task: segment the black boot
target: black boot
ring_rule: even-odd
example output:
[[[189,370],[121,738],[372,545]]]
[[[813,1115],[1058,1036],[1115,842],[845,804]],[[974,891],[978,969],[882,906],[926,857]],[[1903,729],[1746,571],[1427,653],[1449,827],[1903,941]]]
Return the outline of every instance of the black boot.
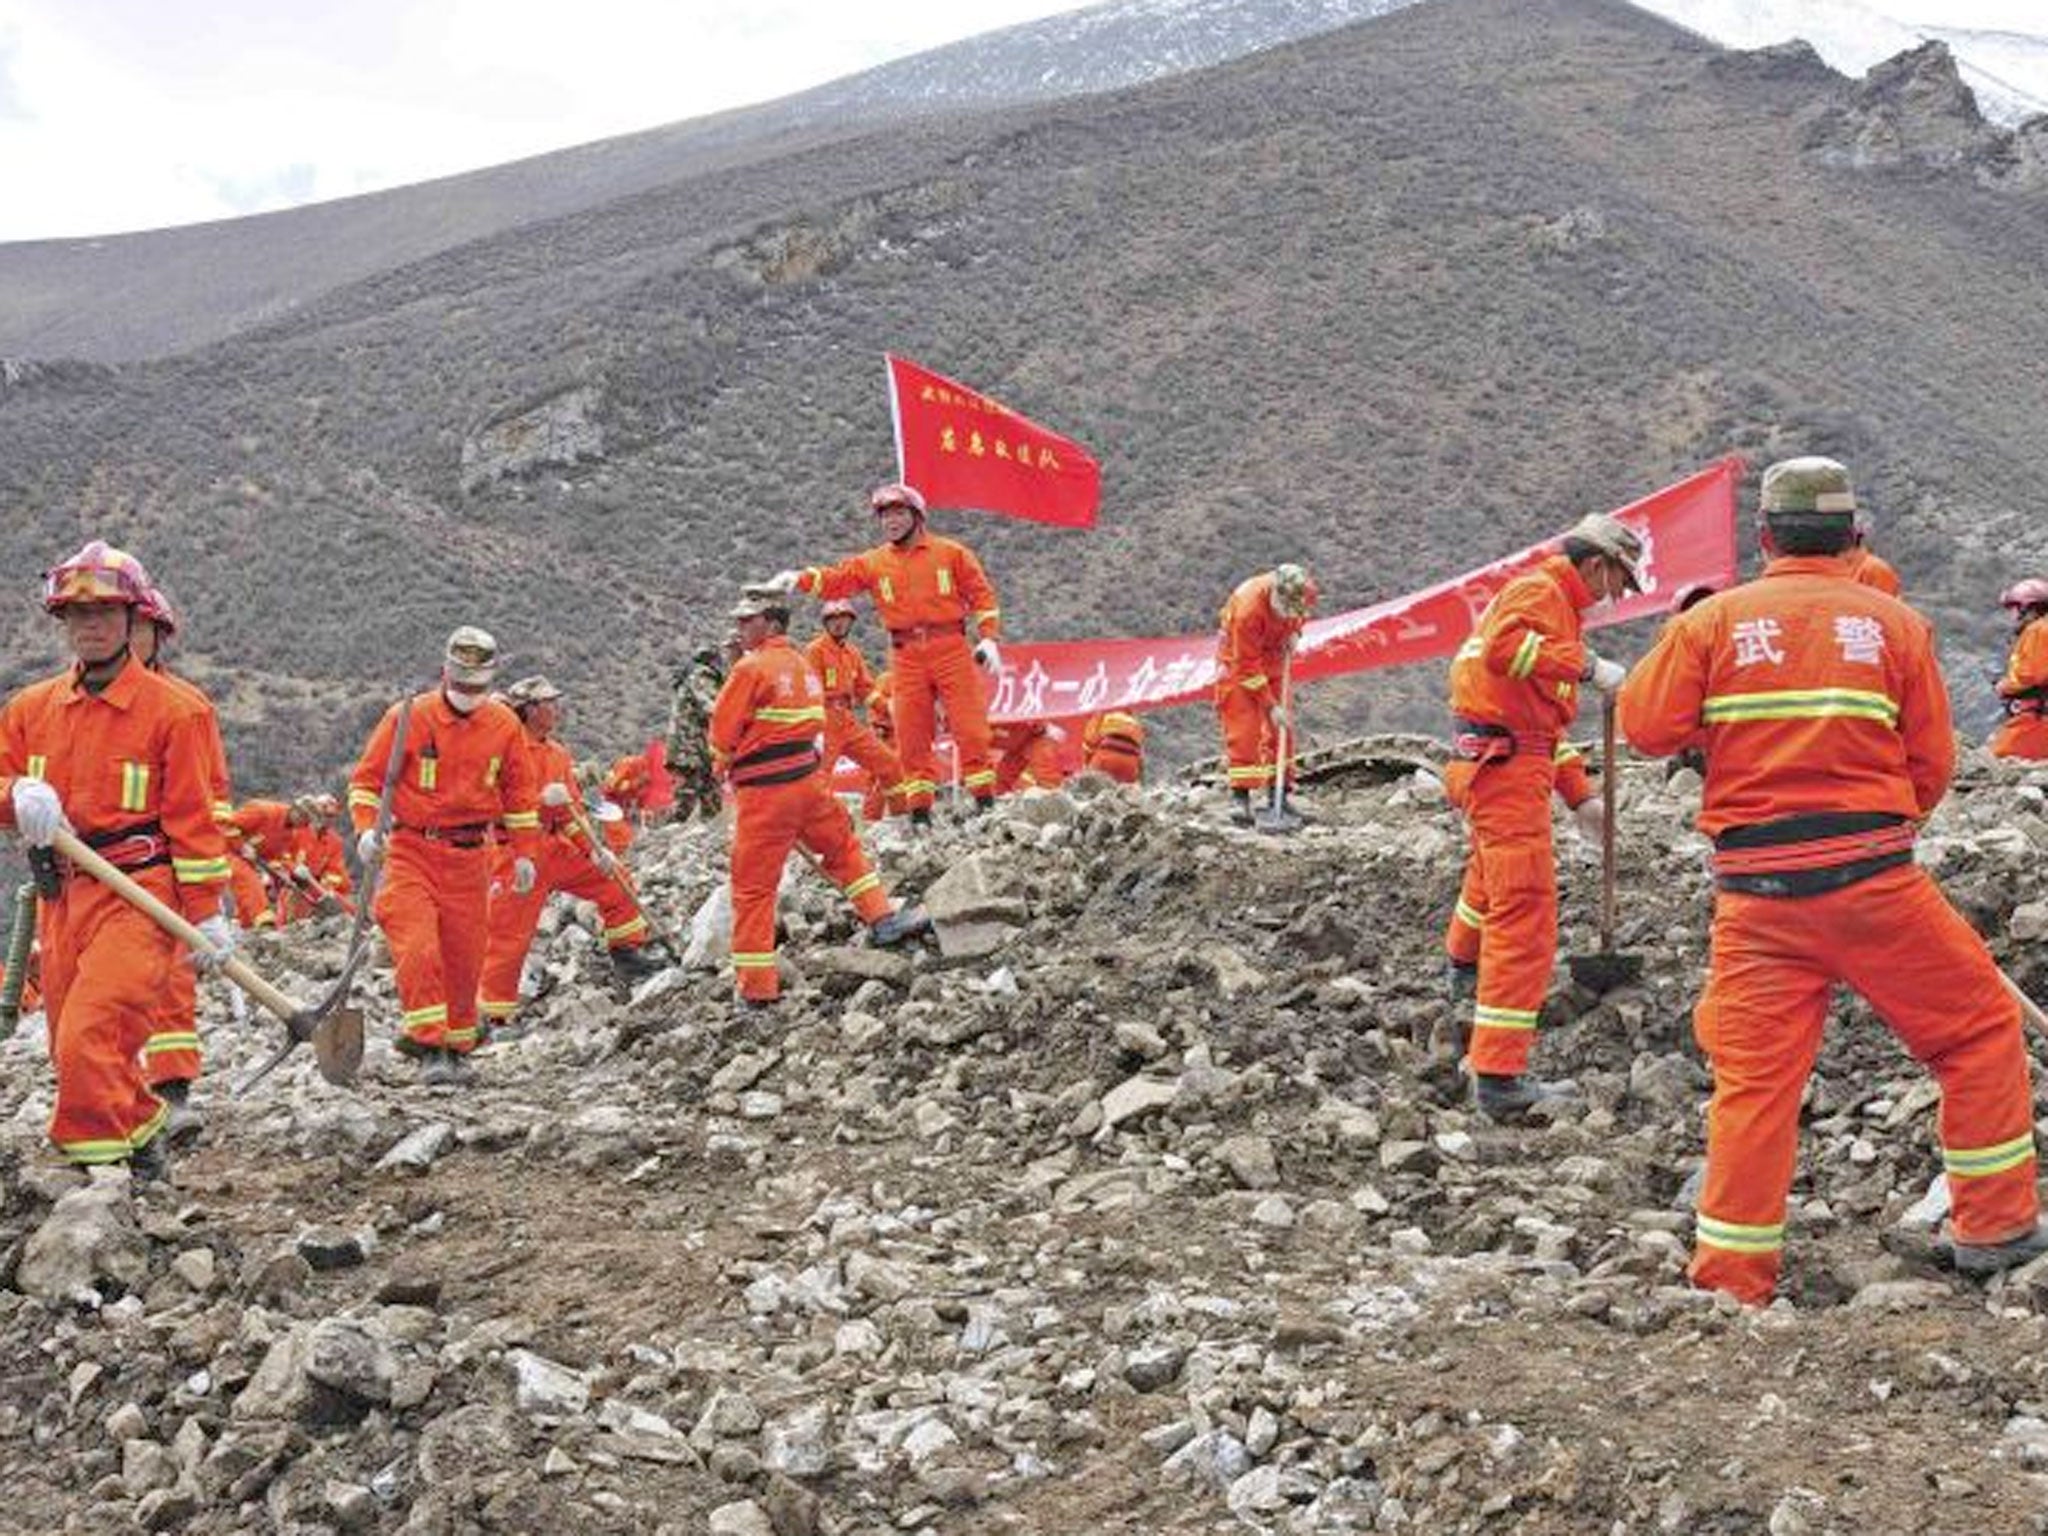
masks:
[[[1249,827],[1253,825],[1254,817],[1250,792],[1246,790],[1234,790],[1232,794],[1233,805],[1231,820],[1236,826]]]
[[[1496,1121],[1519,1119],[1535,1106],[1576,1097],[1576,1085],[1568,1081],[1548,1083],[1524,1075],[1475,1074],[1475,1098],[1479,1110]]]
[[[1469,1009],[1476,999],[1478,974],[1477,963],[1452,960],[1447,963],[1446,980],[1448,999],[1453,1006]]]
[[[609,951],[609,960],[615,975],[629,985],[635,985],[667,968],[662,949],[657,943],[618,947]]]
[[[1982,1278],[2021,1266],[2048,1252],[2048,1222],[2039,1222],[2033,1231],[2000,1243],[1990,1244],[1968,1244],[1951,1240],[1950,1253],[1956,1272],[1968,1276]]]
[[[908,904],[876,921],[870,928],[871,941],[875,946],[890,947],[905,942],[930,930],[932,925],[922,906]]]
[[[131,1183],[136,1186],[160,1182],[169,1183],[171,1162],[167,1136],[161,1132],[142,1147],[132,1152],[127,1160]]]
[[[187,1080],[171,1080],[155,1086],[155,1092],[170,1107],[159,1138],[168,1146],[181,1148],[197,1140],[204,1130],[204,1117],[190,1102],[191,1081]]]
[[[929,832],[933,826],[932,813],[929,807],[919,807],[912,810],[910,814],[910,824],[914,832]]]

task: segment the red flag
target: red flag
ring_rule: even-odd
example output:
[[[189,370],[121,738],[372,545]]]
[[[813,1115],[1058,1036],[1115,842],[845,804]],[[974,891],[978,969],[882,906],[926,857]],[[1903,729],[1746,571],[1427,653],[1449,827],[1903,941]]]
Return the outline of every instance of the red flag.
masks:
[[[919,491],[933,508],[981,510],[1065,526],[1093,527],[1100,498],[1100,465],[1079,443],[1029,420],[996,400],[902,358],[885,353],[901,478]]]
[[[993,721],[1067,718],[1109,708],[1139,710],[1208,698],[1216,678],[1213,634],[1178,637],[1004,645],[1002,670],[991,695],[989,713]],[[1451,655],[1501,585],[1558,548],[1555,538],[1413,594],[1313,621],[1304,630],[1293,675],[1306,679],[1370,670]],[[1692,586],[1725,589],[1736,577],[1735,488],[1745,464],[1734,456],[1615,511],[1643,539],[1645,588],[1587,617],[1592,628],[1668,611],[1677,597]]]

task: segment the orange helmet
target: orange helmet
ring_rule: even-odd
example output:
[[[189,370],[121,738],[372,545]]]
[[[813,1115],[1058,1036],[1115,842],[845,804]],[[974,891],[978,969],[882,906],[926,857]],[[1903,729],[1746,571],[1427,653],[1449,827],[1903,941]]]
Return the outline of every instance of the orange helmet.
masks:
[[[2021,580],[2006,590],[2000,599],[2001,606],[2015,610],[2048,607],[2048,579],[2033,577]]]
[[[146,570],[135,557],[98,539],[88,542],[76,555],[45,572],[43,599],[45,610],[53,614],[72,604],[115,602],[146,610],[152,586]]]
[[[137,615],[153,622],[164,637],[174,636],[180,626],[176,610],[165,592],[159,587],[150,585],[142,602],[137,605]]]
[[[821,622],[836,617],[857,618],[857,611],[853,603],[846,599],[833,599],[822,604],[819,611]]]
[[[925,516],[927,511],[925,500],[915,488],[903,483],[888,483],[876,488],[870,495],[870,510],[877,514],[898,507],[908,509],[920,517]]]

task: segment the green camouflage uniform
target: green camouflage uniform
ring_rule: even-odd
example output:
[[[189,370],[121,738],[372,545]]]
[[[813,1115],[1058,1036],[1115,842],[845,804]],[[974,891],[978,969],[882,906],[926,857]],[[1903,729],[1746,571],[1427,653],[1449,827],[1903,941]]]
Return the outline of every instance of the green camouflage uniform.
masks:
[[[720,789],[712,762],[707,732],[714,705],[723,683],[726,670],[720,650],[708,647],[698,651],[674,674],[672,711],[665,747],[665,764],[675,780],[675,816],[678,821],[687,820],[695,811],[711,818],[721,809]]]

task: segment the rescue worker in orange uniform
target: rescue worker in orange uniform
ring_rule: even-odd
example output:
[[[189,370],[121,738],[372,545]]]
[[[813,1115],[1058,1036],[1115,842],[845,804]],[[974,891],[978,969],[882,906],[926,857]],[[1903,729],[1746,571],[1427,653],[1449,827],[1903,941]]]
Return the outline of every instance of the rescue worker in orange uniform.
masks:
[[[715,765],[732,786],[735,808],[730,874],[733,920],[731,951],[738,997],[745,1006],[769,1006],[781,996],[776,959],[776,899],[787,855],[798,845],[813,855],[823,876],[838,885],[878,946],[900,944],[928,927],[920,909],[893,910],[879,875],[869,865],[846,809],[832,793],[819,746],[825,718],[823,685],[785,634],[790,612],[782,597],[747,596],[731,613],[747,649],[728,674],[715,703],[708,734]]]
[[[238,918],[244,927],[281,927],[280,905],[289,897],[288,889],[273,889],[273,880],[262,866],[277,868],[288,864],[294,839],[310,817],[300,803],[259,799],[238,804],[224,830],[228,836],[231,856],[238,871],[245,871],[260,893],[261,910],[251,916],[241,910],[240,892],[243,882],[239,872],[235,878]]]
[[[440,686],[394,706],[379,719],[350,778],[349,801],[360,863],[366,871],[385,860],[372,909],[391,951],[402,1013],[398,1050],[421,1060],[423,1084],[459,1084],[469,1077],[465,1058],[479,1042],[478,990],[487,944],[493,829],[502,824],[510,844],[510,890],[523,897],[536,886],[540,811],[525,734],[512,710],[488,697],[498,658],[496,641],[484,630],[465,625],[454,631],[446,646]],[[410,712],[396,784],[388,848],[374,826],[400,708]]]
[[[894,753],[893,695],[894,681],[891,673],[886,668],[875,675],[866,699],[869,725],[882,747]],[[871,779],[863,803],[863,820],[870,822],[878,821],[887,816],[902,816],[908,812],[900,778],[892,786]]]
[[[1318,587],[1305,567],[1285,563],[1274,570],[1247,579],[1234,590],[1219,614],[1215,700],[1223,737],[1227,785],[1234,801],[1234,820],[1247,827],[1253,823],[1254,798],[1270,794],[1279,770],[1279,738],[1285,706],[1281,698],[1282,674],[1318,601]],[[1282,808],[1297,815],[1289,796],[1292,780],[1282,790]]]
[[[340,803],[336,797],[325,792],[301,796],[294,803],[304,816],[288,842],[282,864],[293,878],[290,896],[278,906],[280,922],[289,922],[322,911],[344,908],[352,889],[341,842],[333,828],[340,815]]]
[[[602,784],[602,796],[624,811],[629,821],[637,825],[645,814],[645,803],[651,791],[652,769],[644,753],[635,753],[616,759],[607,771]]]
[[[2014,619],[2014,639],[2007,666],[1996,687],[2005,715],[1990,741],[1993,756],[2048,761],[2048,580],[2028,577],[2009,588],[1999,599]]]
[[[1502,586],[1458,651],[1449,673],[1455,759],[1444,772],[1447,796],[1465,817],[1471,842],[1463,903],[1482,921],[1468,1055],[1478,1107],[1492,1118],[1509,1118],[1571,1090],[1567,1084],[1543,1084],[1527,1074],[1555,960],[1558,913],[1549,803],[1560,779],[1559,743],[1576,713],[1582,683],[1612,694],[1626,673],[1620,665],[1597,656],[1583,641],[1583,610],[1639,586],[1643,548],[1639,536],[1608,514],[1589,514],[1567,531],[1560,551]]]
[[[1893,597],[1901,597],[1902,585],[1896,570],[1868,546],[1869,525],[1861,508],[1855,514],[1855,525],[1852,544],[1845,557],[1853,579]]]
[[[1008,795],[1025,788],[1059,789],[1067,779],[1060,757],[1060,743],[1065,737],[1064,729],[1047,721],[1017,721],[1001,723],[992,728],[992,745],[997,755],[997,794]]]
[[[43,604],[63,625],[77,665],[15,694],[0,711],[0,825],[14,829],[31,849],[48,848],[60,828],[72,828],[83,841],[198,926],[209,947],[201,962],[215,965],[234,950],[234,931],[220,911],[227,874],[225,841],[212,815],[209,715],[189,694],[144,666],[131,650],[131,637],[150,590],[149,577],[135,558],[96,539],[45,576]],[[128,1162],[138,1175],[162,1174],[168,1165],[160,1136],[170,1108],[149,1086],[141,1061],[181,946],[150,919],[100,882],[60,864],[61,889],[42,904],[39,923],[46,1015],[57,1088],[49,1135],[67,1158],[85,1164]]]
[[[531,777],[538,785],[540,835],[537,858],[537,878],[524,893],[514,891],[511,845],[499,845],[490,903],[488,944],[481,979],[480,1015],[494,1033],[502,1032],[519,1008],[521,972],[547,897],[559,890],[597,906],[602,924],[602,938],[615,973],[625,982],[636,982],[661,969],[661,961],[649,950],[649,924],[620,875],[616,854],[592,840],[570,749],[553,734],[559,722],[561,691],[546,678],[538,675],[517,680],[502,697],[518,718],[525,734]]]
[[[204,1129],[204,1119],[190,1095],[204,1065],[197,1021],[198,971],[191,954],[181,950],[172,963],[169,984],[153,1012],[151,1034],[143,1049],[143,1072],[152,1090],[170,1106],[163,1133],[166,1145],[174,1149],[197,1138]],[[207,779],[213,799],[212,814],[224,837],[231,836],[232,795],[225,751],[214,706],[202,689],[170,668],[167,654],[179,628],[175,608],[160,588],[151,585],[136,612],[129,643],[135,658],[195,702],[205,713],[208,735]],[[238,1022],[247,1014],[239,988],[229,990]],[[236,862],[230,853],[230,892]]]
[[[2030,1086],[2019,1011],[1985,945],[1913,857],[1916,826],[1947,793],[1956,749],[1932,628],[1906,605],[1852,579],[1847,563],[1855,496],[1846,468],[1829,458],[1801,458],[1770,465],[1762,479],[1764,573],[1674,620],[1620,692],[1620,726],[1637,749],[1661,756],[1704,734],[1708,760],[1699,828],[1713,839],[1717,893],[1712,932],[1713,1070],[1705,1180],[1697,1208],[1692,1280],[1759,1306],[1770,1300],[1780,1271],[1803,1092],[1820,1046],[1832,988],[1838,981],[1858,990],[1941,1086],[1939,1130],[1953,1213],[1952,1256],[1959,1271],[1985,1275],[2048,1252],[2048,1229],[2039,1224]]]
[[[884,796],[899,791],[903,771],[895,755],[861,719],[858,713],[875,687],[864,653],[848,638],[858,615],[852,603],[844,598],[825,601],[820,610],[821,632],[804,648],[804,657],[823,684],[826,716],[821,755],[828,775],[842,756],[853,760],[865,774],[864,800],[879,791]]]
[[[1107,711],[1091,717],[1084,728],[1082,743],[1085,767],[1127,784],[1141,783],[1143,776],[1145,728],[1135,715],[1121,711]]]
[[[869,592],[890,638],[894,725],[902,771],[903,796],[915,826],[929,826],[937,786],[934,750],[937,708],[942,705],[959,753],[963,784],[979,811],[993,800],[996,780],[981,668],[992,677],[1000,675],[998,597],[977,558],[961,543],[928,532],[924,498],[910,485],[886,484],[873,491],[869,502],[886,542],[834,565],[779,573],[768,585],[828,600]]]

